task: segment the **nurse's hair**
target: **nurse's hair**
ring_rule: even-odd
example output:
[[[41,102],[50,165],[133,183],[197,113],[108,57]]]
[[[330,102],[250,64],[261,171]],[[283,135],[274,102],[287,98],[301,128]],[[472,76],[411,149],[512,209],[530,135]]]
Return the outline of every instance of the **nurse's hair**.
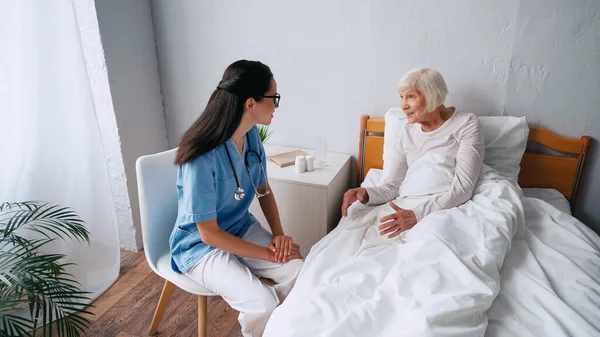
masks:
[[[431,112],[443,104],[448,93],[447,85],[443,77],[438,71],[428,68],[420,68],[409,71],[399,80],[398,87],[398,92],[400,93],[408,89],[413,89],[418,91],[425,97],[426,105],[426,111]]]
[[[208,152],[222,144],[231,137],[239,125],[244,111],[246,100],[252,98],[258,102],[262,100],[264,95],[269,91],[273,75],[269,67],[262,63],[257,61],[239,60],[228,66],[221,80],[209,99],[204,111],[184,134],[181,138],[174,163],[180,166],[195,159],[199,156]]]

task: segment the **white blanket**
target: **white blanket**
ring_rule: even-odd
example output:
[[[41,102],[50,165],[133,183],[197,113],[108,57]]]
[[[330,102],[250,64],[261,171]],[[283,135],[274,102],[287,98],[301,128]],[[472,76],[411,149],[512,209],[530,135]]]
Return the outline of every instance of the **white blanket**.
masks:
[[[541,200],[533,198],[524,198],[523,203],[525,208],[526,224],[522,237],[515,237],[511,249],[507,255],[501,271],[501,291],[488,312],[489,324],[485,337],[586,336],[600,336],[600,238],[590,229],[576,219]]]
[[[393,212],[389,204],[370,209],[355,204],[350,216],[341,220],[337,228],[315,245],[311,250],[294,288],[284,303],[275,310],[265,330],[264,337],[307,336],[347,337],[355,336],[483,336],[488,323],[486,312],[499,292],[500,282],[499,272],[515,231],[522,230],[524,215],[519,187],[488,169],[482,174],[471,200],[461,206],[431,214],[423,219],[411,230],[391,240],[378,234],[379,218]],[[401,196],[394,202],[401,207],[410,208],[423,201],[431,191],[438,194],[440,184],[451,184],[452,159],[424,156],[418,165],[411,166],[401,190]]]

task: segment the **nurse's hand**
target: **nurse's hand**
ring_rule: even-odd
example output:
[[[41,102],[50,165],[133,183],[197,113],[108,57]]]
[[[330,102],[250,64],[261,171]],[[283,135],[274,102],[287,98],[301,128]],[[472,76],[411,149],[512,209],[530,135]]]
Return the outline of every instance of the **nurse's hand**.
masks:
[[[292,254],[287,257],[288,259],[288,261],[290,261],[294,259],[304,259],[299,250],[299,245],[295,244],[294,243],[294,247],[292,250]]]
[[[299,245],[294,243],[292,249],[291,254],[287,256],[286,257],[286,261],[282,263],[288,262],[294,259],[303,259],[305,258],[301,255]],[[269,247],[270,248],[265,248],[266,254],[264,260],[275,263],[281,263],[277,261],[277,252]]]
[[[284,263],[290,261],[294,259],[304,259],[300,252],[300,248],[298,244],[294,243],[292,247],[292,249],[290,255],[286,256],[285,259]]]
[[[269,246],[269,248],[275,255],[276,259],[276,263],[284,263],[288,261],[289,257],[292,253],[292,248],[294,247],[294,243],[292,238],[288,236],[283,235],[279,235],[274,237]]]

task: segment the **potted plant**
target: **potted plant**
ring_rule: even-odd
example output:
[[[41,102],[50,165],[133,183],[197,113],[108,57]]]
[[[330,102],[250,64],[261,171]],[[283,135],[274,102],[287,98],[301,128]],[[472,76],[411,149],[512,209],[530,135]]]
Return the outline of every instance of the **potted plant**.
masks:
[[[258,134],[261,141],[263,144],[273,133],[273,131],[269,131],[269,126],[261,125],[260,124],[257,126],[258,130]]]
[[[64,262],[65,255],[44,253],[40,252],[40,248],[57,239],[65,240],[69,239],[89,242],[89,232],[84,223],[72,209],[47,203],[46,202],[0,202],[0,337],[9,336],[33,336],[37,327],[44,336],[80,336],[91,323],[84,315],[92,314],[85,309],[89,300],[88,293],[81,290],[80,285],[64,268],[70,264]],[[27,239],[23,234],[29,231],[35,239]]]

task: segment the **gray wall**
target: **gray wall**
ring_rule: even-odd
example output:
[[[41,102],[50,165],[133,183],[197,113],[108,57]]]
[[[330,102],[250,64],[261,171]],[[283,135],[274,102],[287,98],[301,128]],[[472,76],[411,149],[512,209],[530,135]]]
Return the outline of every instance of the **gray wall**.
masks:
[[[574,215],[600,233],[600,145],[598,141],[600,137],[600,14],[600,1],[571,0],[529,0],[521,2],[516,23],[516,30],[510,68],[508,88],[505,101],[507,113],[511,115],[527,116],[529,124],[542,126],[565,136],[578,137],[585,135],[593,137],[592,149],[586,165],[586,169]]]
[[[143,155],[167,150],[168,145],[159,76],[150,0],[96,0],[96,7],[102,42],[104,48],[111,93],[116,118],[127,182],[127,191],[122,191],[123,197],[130,200],[133,224],[122,224],[118,227],[122,249],[138,250],[142,248],[139,209],[135,165],[137,158]]]
[[[554,1],[531,0],[486,1],[466,0],[448,2],[434,1],[323,1],[283,2],[273,0],[257,1],[178,1],[152,0],[152,6],[165,108],[167,132],[171,147],[175,147],[179,138],[201,112],[227,65],[240,58],[261,60],[270,66],[278,81],[282,102],[273,119],[271,144],[312,147],[317,133],[327,134],[329,150],[357,155],[359,115],[366,113],[380,117],[389,108],[399,104],[396,82],[405,71],[418,66],[429,66],[439,69],[447,80],[450,90],[447,103],[479,115],[507,115],[528,116],[530,124],[538,124],[567,136],[588,135],[600,139],[600,82],[599,1]],[[600,196],[600,177],[593,177],[600,167],[600,154],[596,148],[589,158],[586,180],[575,214],[590,226],[600,230],[600,207],[595,207]]]

